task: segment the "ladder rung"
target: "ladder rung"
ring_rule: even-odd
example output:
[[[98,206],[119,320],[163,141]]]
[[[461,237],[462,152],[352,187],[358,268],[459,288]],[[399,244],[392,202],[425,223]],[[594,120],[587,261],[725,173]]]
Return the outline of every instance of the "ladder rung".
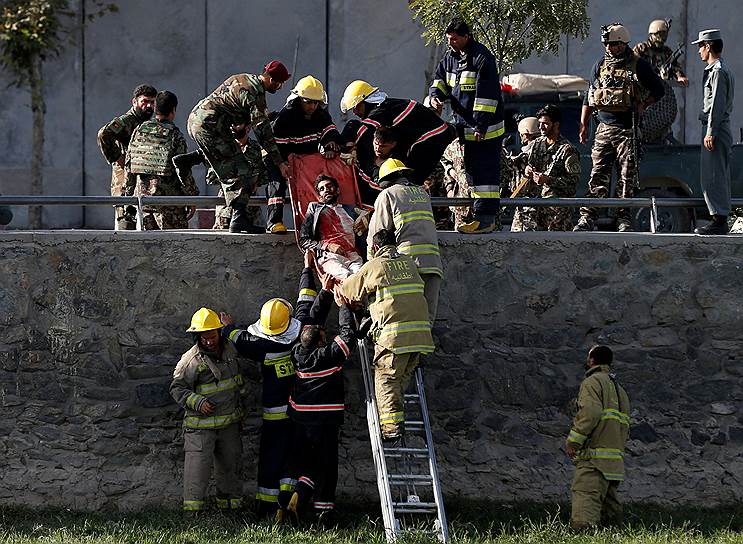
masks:
[[[437,511],[436,503],[432,502],[393,502],[392,505],[395,513],[436,513]]]
[[[386,456],[393,457],[400,457],[407,454],[408,455],[416,457],[423,457],[427,458],[429,454],[428,448],[416,448],[398,447],[396,448],[385,448],[384,453]]]
[[[425,484],[432,485],[432,476],[423,474],[418,475],[410,474],[389,474],[389,480],[392,485],[397,483],[406,484],[412,483],[417,484]]]
[[[409,421],[405,420],[405,426],[408,427],[421,427],[421,429],[424,425],[423,421],[413,420],[415,421]]]
[[[421,397],[417,394],[404,394],[405,400],[419,399]]]

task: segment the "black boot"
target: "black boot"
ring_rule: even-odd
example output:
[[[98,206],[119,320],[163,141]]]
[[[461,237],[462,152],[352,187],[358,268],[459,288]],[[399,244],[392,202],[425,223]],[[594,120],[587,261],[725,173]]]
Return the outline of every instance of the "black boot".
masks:
[[[176,171],[176,174],[181,182],[191,173],[191,170],[194,166],[205,163],[205,157],[202,151],[199,148],[198,150],[188,153],[176,155],[171,159]]]
[[[247,214],[246,208],[244,204],[236,203],[231,204],[232,211],[231,220],[229,226],[230,233],[234,233],[247,232],[251,226]]]
[[[712,221],[703,227],[699,227],[694,230],[695,234],[708,235],[726,235],[729,231],[727,221],[727,216],[717,215],[712,215]]]

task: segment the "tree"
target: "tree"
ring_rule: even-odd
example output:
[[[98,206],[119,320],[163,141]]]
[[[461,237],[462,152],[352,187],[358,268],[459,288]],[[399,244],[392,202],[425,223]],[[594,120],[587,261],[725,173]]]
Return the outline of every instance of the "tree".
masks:
[[[43,65],[46,60],[60,54],[71,31],[68,21],[73,21],[75,14],[71,9],[68,0],[2,0],[0,4],[0,65],[11,73],[14,86],[27,88],[30,92],[33,123],[32,130],[31,194],[41,194],[43,187],[44,117],[46,111],[43,90]],[[100,0],[93,0],[97,9],[86,17],[89,21],[108,11],[117,11],[115,4],[105,4]],[[36,229],[41,228],[41,207],[32,205],[29,209],[29,227]]]
[[[455,17],[463,18],[470,26],[475,37],[489,48],[496,58],[500,73],[508,73],[513,65],[524,60],[533,54],[558,53],[562,36],[584,39],[588,36],[590,20],[587,14],[588,0],[409,0],[409,7],[425,29],[423,35],[427,44],[444,42],[446,25]]]

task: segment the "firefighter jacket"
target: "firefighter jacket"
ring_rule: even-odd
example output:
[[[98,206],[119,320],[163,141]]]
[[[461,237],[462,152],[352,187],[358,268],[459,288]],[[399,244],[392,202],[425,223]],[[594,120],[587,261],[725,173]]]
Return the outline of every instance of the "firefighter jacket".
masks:
[[[485,140],[501,137],[504,133],[504,110],[501,97],[501,90],[497,66],[494,56],[485,46],[470,38],[466,49],[460,54],[450,49],[445,53],[436,70],[430,90],[430,96],[450,101],[454,116],[454,123],[464,135],[465,140],[475,141],[474,131],[480,132]]]
[[[292,355],[296,368],[297,376],[294,389],[289,400],[289,416],[296,421],[309,424],[342,424],[344,415],[344,389],[343,368],[353,349],[355,328],[354,318],[347,305],[339,309],[339,334],[324,346],[308,349],[298,343],[293,349]],[[332,291],[321,290],[311,303],[307,301],[298,304],[298,314],[304,318],[303,324],[324,326],[334,299]],[[309,274],[302,276],[307,279],[307,292],[314,291],[314,282],[310,269],[306,269]]]
[[[607,480],[620,481],[624,479],[624,450],[629,431],[630,401],[625,391],[617,382],[616,377],[605,364],[588,369],[580,388],[577,403],[578,410],[566,442],[580,446],[576,459],[580,462],[586,462],[601,472]]]
[[[220,120],[226,120],[225,125],[244,123],[250,125],[260,144],[274,163],[278,165],[282,163],[282,159],[275,142],[272,128],[267,115],[267,106],[265,90],[258,75],[243,73],[231,76],[226,80],[209,95],[201,100],[194,108],[189,116],[189,132],[192,125],[199,125],[210,130],[216,130]]]
[[[303,113],[299,98],[295,98],[287,103],[279,112],[272,125],[276,144],[284,160],[292,153],[304,155],[318,153],[321,146],[331,142],[341,143],[341,137],[326,107],[319,106],[308,120]]]
[[[390,245],[379,249],[374,259],[365,263],[359,271],[343,281],[341,289],[345,297],[352,301],[361,301],[365,296],[369,296],[369,308],[374,324],[372,334],[376,344],[397,354],[412,353],[432,353],[434,348],[427,302],[424,296],[424,284],[417,270],[415,262],[408,256],[399,253],[395,247]]]
[[[367,243],[367,259],[373,258],[372,239],[374,234],[384,228],[395,232],[398,243],[397,247],[399,252],[409,256],[415,261],[419,274],[433,274],[443,277],[443,268],[439,250],[435,219],[432,210],[430,197],[423,188],[415,185],[404,177],[400,177],[391,182],[382,182],[383,189],[376,198],[374,205],[374,211],[369,223]]]
[[[289,326],[284,333],[277,335],[269,335],[263,332],[258,321],[246,329],[239,329],[229,325],[225,327],[225,333],[234,345],[240,355],[261,363],[261,368],[263,384],[262,391],[263,419],[272,421],[287,419],[287,409],[289,394],[294,384],[295,376],[295,369],[291,357],[291,350],[301,331],[301,323],[295,318],[290,318]],[[303,296],[300,292],[300,302]]]
[[[106,160],[111,164],[115,163],[125,155],[133,132],[135,128],[150,118],[149,116],[145,117],[138,114],[135,108],[132,108],[124,114],[115,118],[100,129],[97,135],[97,141],[100,149]]]
[[[347,252],[352,251],[358,253],[358,245],[353,228],[353,223],[357,217],[354,206],[339,204],[331,205],[320,202],[311,202],[308,206],[306,214],[300,229],[299,240],[300,249],[314,251],[317,257],[322,257],[329,244],[337,244]],[[340,213],[345,213],[348,218],[345,222],[340,218]],[[343,224],[350,220],[349,225]]]
[[[393,128],[397,141],[395,148],[395,156],[399,156],[404,163],[406,157],[415,146],[432,138],[439,137],[451,139],[448,133],[449,125],[445,122],[432,110],[413,100],[391,98],[387,98],[378,105],[368,104],[373,107],[367,114],[366,118],[362,120],[356,136],[357,159],[360,167],[360,176],[374,188],[379,188],[375,178],[375,156],[373,148],[373,137],[375,130],[381,126]]]
[[[228,342],[224,342],[222,357],[218,359],[201,349],[198,343],[183,355],[176,366],[170,388],[170,394],[179,405],[185,409],[184,427],[191,429],[222,429],[242,420],[244,413],[242,408],[241,393],[244,384],[235,348]],[[207,416],[198,411],[207,400],[215,406],[214,412]]]

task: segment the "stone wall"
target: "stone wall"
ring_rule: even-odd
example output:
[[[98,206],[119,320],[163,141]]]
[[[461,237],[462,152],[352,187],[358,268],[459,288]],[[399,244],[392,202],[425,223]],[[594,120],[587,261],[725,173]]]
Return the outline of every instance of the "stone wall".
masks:
[[[605,342],[615,350],[617,371],[632,400],[632,435],[627,462],[629,479],[623,490],[628,500],[706,505],[728,503],[743,499],[743,398],[740,332],[743,238],[707,239],[683,235],[647,235],[503,234],[473,238],[443,235],[446,275],[436,329],[439,348],[428,364],[426,379],[444,490],[449,495],[516,500],[567,500],[571,467],[560,448],[569,426],[569,405],[580,380],[586,348],[595,342]],[[79,509],[138,509],[150,505],[178,507],[182,469],[179,410],[166,393],[173,365],[191,343],[184,330],[192,312],[203,305],[229,311],[244,325],[256,318],[260,303],[270,296],[294,297],[301,259],[290,239],[208,233],[0,232],[0,435],[0,504],[59,505]],[[347,371],[349,413],[342,433],[340,493],[373,496],[375,489],[362,403],[363,388],[357,364]],[[246,492],[253,492],[259,424],[258,370],[249,375],[255,392],[244,435]]]

